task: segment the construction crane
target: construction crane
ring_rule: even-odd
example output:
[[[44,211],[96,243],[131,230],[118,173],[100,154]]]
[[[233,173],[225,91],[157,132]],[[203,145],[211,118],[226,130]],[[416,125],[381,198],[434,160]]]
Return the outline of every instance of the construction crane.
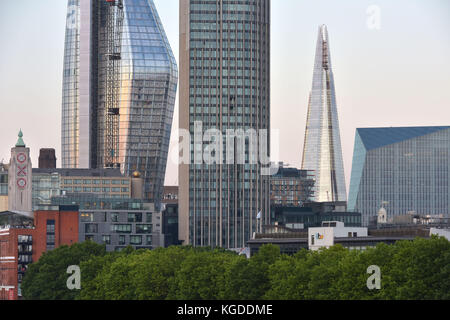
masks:
[[[106,41],[107,45],[105,57],[106,61],[105,105],[105,140],[104,163],[105,168],[120,168],[119,153],[119,136],[120,110],[121,66],[122,54],[121,56],[123,23],[124,18],[123,5],[123,0],[106,0]]]

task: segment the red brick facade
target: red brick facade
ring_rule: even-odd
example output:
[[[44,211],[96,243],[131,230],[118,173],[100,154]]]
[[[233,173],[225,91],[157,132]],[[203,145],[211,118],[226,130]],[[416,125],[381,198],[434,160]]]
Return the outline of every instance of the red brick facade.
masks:
[[[20,265],[25,265],[30,262],[36,262],[47,249],[48,234],[51,234],[52,246],[56,248],[62,245],[71,245],[78,242],[78,211],[36,211],[34,219],[34,229],[29,229],[12,227],[7,229],[0,229],[0,300],[17,300],[19,283],[18,278],[22,276],[24,270],[20,270]],[[54,228],[47,230],[47,224],[49,221],[54,222]]]

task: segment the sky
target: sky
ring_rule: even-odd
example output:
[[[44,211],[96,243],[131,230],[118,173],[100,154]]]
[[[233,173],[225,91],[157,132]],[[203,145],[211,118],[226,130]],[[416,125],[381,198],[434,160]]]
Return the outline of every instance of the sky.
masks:
[[[450,0],[272,0],[271,43],[271,125],[273,130],[279,130],[279,141],[272,141],[279,151],[279,160],[296,167],[301,166],[308,97],[311,88],[315,49],[319,24],[328,25],[336,91],[347,186],[350,180],[355,130],[362,127],[421,126],[450,125]],[[9,162],[10,149],[16,142],[19,129],[23,130],[25,143],[31,148],[33,165],[37,168],[39,148],[56,148],[59,165],[60,153],[62,74],[65,25],[67,0],[0,0],[0,161]],[[179,0],[154,0],[175,56],[178,61]],[[178,185],[177,165],[169,160],[165,185]],[[178,129],[178,104],[177,100],[173,129]]]

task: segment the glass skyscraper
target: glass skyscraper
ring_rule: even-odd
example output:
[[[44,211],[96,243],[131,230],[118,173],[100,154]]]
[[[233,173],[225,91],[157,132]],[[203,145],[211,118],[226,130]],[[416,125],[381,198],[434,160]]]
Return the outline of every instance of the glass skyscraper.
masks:
[[[196,124],[202,123],[202,134],[211,129],[216,129],[226,136],[226,130],[270,130],[270,0],[208,0],[204,1],[180,0],[180,128],[189,131],[193,138]],[[263,224],[269,223],[270,216],[269,181],[268,177],[263,175],[261,161],[254,165],[247,157],[245,163],[237,162],[235,157],[234,163],[194,164],[198,153],[191,140],[191,164],[181,164],[179,172],[180,238],[184,243],[199,246],[234,248],[244,248],[254,232]],[[247,141],[245,145],[247,155],[250,147],[252,143]],[[224,155],[231,149],[225,147]],[[259,144],[259,151],[265,144]]]
[[[158,204],[162,195],[173,116],[178,77],[177,65],[154,4],[152,0],[68,0],[68,11],[66,31],[63,84],[62,119],[62,168],[96,168],[119,167],[126,176],[138,171],[145,179],[145,197]]]
[[[367,226],[371,217],[376,216],[381,207],[385,207],[389,219],[396,215],[404,215],[410,212],[426,215],[449,215],[450,207],[450,127],[407,127],[403,128],[367,128],[357,129],[356,133],[353,162],[348,207],[349,211],[362,212],[363,225]]]
[[[346,192],[343,161],[340,137],[340,133],[335,90],[334,79],[331,61],[329,39],[326,26],[322,25],[319,29],[314,70],[312,91],[310,95],[305,136],[302,165],[302,170],[311,170],[315,172],[316,185],[315,197],[315,201],[320,202],[325,202],[346,201],[347,197]]]

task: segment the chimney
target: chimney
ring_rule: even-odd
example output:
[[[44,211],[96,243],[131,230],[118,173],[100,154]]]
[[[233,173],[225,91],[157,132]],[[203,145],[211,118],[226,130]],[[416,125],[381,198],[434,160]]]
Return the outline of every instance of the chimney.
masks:
[[[39,169],[56,169],[56,160],[55,149],[40,149],[39,162]]]

